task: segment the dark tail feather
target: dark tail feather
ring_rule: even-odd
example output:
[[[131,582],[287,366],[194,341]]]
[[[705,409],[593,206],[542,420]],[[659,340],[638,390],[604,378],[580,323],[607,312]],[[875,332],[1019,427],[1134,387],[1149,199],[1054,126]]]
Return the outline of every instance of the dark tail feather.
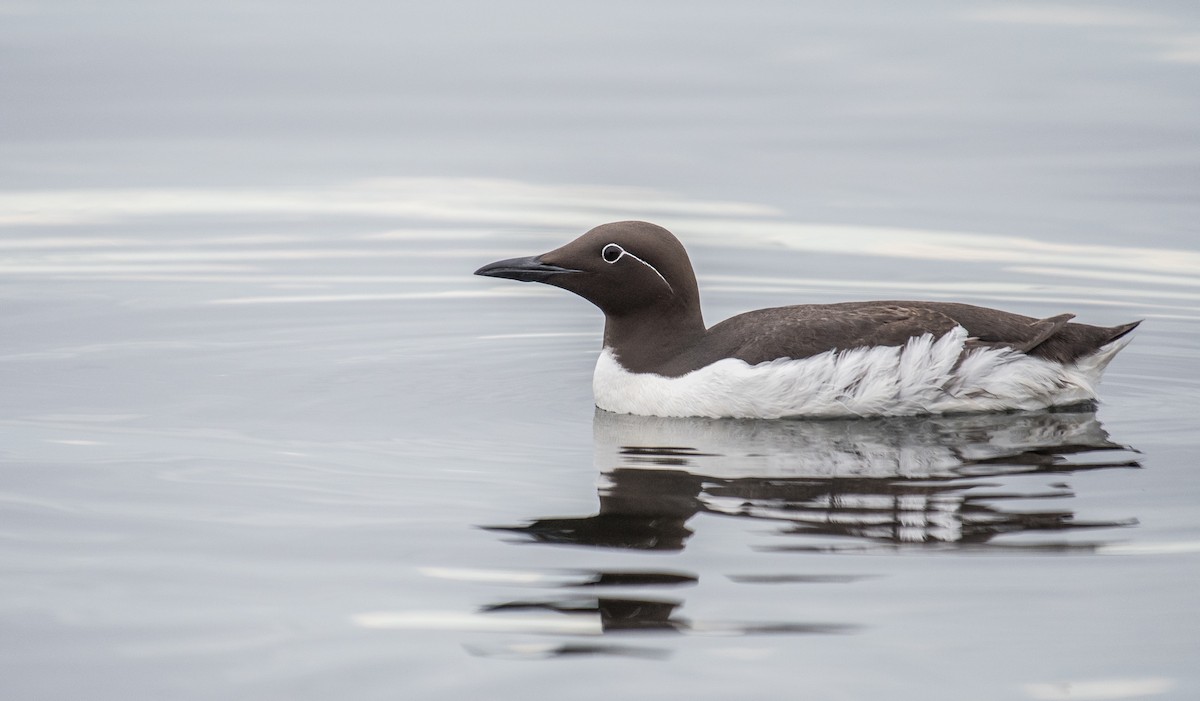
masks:
[[[1066,314],[1035,321],[1030,324],[1031,334],[1018,349],[1029,348],[1025,352],[1050,360],[1066,363],[1093,356],[1111,344],[1117,343],[1112,356],[1129,341],[1123,339],[1140,324],[1140,320],[1132,323],[1111,327],[1067,323],[1071,316]]]
[[[1103,345],[1117,340],[1127,335],[1139,326],[1143,320],[1140,320],[1126,324],[1107,328],[1110,335]]]
[[[1071,314],[1062,314],[1057,316],[1035,321],[1030,326],[1034,332],[1033,336],[1021,344],[1014,344],[1014,348],[1026,353],[1037,347],[1058,333],[1075,316]]]

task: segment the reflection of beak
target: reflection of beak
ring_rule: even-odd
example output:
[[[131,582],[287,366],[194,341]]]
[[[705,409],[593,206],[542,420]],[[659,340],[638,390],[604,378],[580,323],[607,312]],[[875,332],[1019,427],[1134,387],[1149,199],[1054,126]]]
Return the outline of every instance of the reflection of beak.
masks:
[[[545,282],[554,275],[583,272],[578,270],[557,266],[541,262],[539,256],[531,256],[497,261],[484,266],[475,271],[476,275],[505,278],[526,282]]]

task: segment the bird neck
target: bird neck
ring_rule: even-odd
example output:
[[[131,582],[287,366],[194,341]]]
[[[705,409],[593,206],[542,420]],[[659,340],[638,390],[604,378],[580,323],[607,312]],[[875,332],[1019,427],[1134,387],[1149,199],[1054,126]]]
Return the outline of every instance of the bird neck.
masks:
[[[672,375],[673,362],[681,357],[688,348],[705,336],[706,330],[698,303],[668,309],[652,308],[618,316],[606,315],[604,346],[613,352],[621,366],[632,372],[647,372]]]

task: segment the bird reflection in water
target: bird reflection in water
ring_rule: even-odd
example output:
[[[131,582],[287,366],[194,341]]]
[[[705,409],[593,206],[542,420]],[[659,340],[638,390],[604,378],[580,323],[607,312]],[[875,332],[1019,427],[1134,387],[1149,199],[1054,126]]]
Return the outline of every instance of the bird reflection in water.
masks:
[[[1135,451],[1110,440],[1090,406],[1075,409],[1030,413],[819,421],[777,421],[680,419],[619,415],[598,410],[594,419],[595,464],[601,476],[599,512],[582,517],[540,518],[524,525],[489,527],[520,536],[521,541],[654,551],[680,551],[692,535],[700,513],[769,521],[783,525],[759,551],[833,551],[911,548],[1068,551],[1090,551],[1103,544],[1083,541],[1064,532],[1128,526],[1137,522],[1078,519],[1070,505],[1075,494],[1066,480],[1088,471],[1139,468]],[[650,596],[551,596],[486,605],[478,614],[488,617],[536,617],[588,626],[592,634],[651,632],[736,635],[853,633],[857,625],[811,621],[694,621],[679,615],[683,600]],[[540,642],[470,648],[478,655],[525,658],[573,655],[666,656],[664,648]],[[849,583],[863,575],[763,573],[726,576],[739,584]],[[631,574],[590,576],[589,585],[616,584]],[[698,582],[697,577],[637,582],[660,587]]]
[[[1065,480],[1084,471],[1140,467],[1134,450],[1110,440],[1091,407],[1027,413],[820,421],[767,421],[716,419],[680,419],[619,415],[597,410],[594,420],[595,463],[601,475],[599,512],[591,516],[537,519],[525,525],[490,528],[516,533],[535,542],[646,550],[682,550],[693,531],[688,522],[700,512],[769,520],[784,524],[783,535],[804,537],[775,542],[762,549],[831,551],[905,547],[1074,550],[1092,550],[1098,545],[1066,538],[1007,544],[999,536],[1133,526],[1136,520],[1087,520],[1077,518],[1069,503],[1075,494]],[[1053,502],[1057,508],[1035,508],[1030,502]]]
[[[737,635],[828,634],[849,633],[858,629],[855,625],[828,622],[703,620],[693,620],[679,615],[678,610],[684,605],[681,599],[605,595],[562,598],[554,597],[512,601],[485,606],[477,612],[479,616],[492,616],[497,626],[503,626],[504,618],[536,623],[541,629],[526,627],[526,632],[540,632],[544,634],[601,635],[637,633],[662,633],[731,636]],[[542,642],[532,643],[525,642],[467,646],[472,653],[484,656],[528,659],[581,655],[664,658],[670,655],[669,650],[661,647],[618,645],[608,643]],[[672,583],[653,575],[641,581],[654,585],[681,584],[683,579]],[[842,582],[853,581],[855,576],[814,580]]]

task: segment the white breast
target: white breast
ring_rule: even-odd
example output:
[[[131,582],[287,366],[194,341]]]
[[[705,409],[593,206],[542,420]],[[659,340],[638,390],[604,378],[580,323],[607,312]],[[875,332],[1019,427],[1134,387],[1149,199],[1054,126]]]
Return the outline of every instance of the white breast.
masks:
[[[913,415],[917,414],[1038,409],[1096,399],[1095,387],[1106,364],[1131,340],[1128,336],[1101,348],[1098,352],[1069,365],[1028,356],[1010,348],[979,348],[962,357],[968,334],[961,326],[936,339],[930,333],[911,340],[904,346],[831,351],[800,360],[782,359],[751,365],[738,359],[725,359],[676,378],[626,371],[607,347],[599,357],[592,382],[597,407],[617,413],[679,417],[687,416],[757,418]]]

